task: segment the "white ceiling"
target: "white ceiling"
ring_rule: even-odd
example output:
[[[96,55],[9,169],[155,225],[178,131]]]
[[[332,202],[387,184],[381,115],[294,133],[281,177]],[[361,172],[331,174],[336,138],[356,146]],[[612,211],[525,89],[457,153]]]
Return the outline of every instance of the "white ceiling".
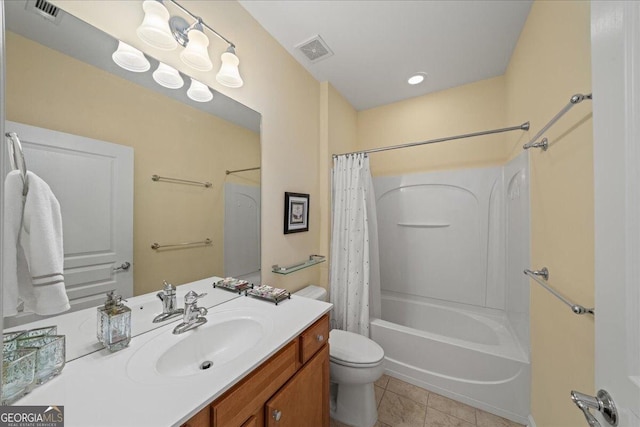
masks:
[[[500,75],[504,73],[532,4],[532,0],[404,1],[375,0],[323,1],[239,0],[243,7],[297,60],[319,81],[329,81],[358,111]],[[312,64],[295,46],[316,35],[320,35],[335,55]],[[413,86],[407,85],[407,79],[417,72],[424,72],[428,75],[423,83]]]

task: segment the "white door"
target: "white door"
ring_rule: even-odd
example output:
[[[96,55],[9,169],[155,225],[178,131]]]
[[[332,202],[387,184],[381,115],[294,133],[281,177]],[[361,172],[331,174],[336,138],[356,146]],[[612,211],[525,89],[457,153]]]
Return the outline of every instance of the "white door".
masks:
[[[591,18],[594,140],[595,229],[595,335],[596,390],[604,389],[611,395],[619,413],[618,426],[640,426],[640,19],[640,1],[598,1],[591,4]],[[598,412],[596,416],[604,427],[609,425]],[[596,391],[579,390],[591,395]]]
[[[64,244],[64,270],[66,290],[69,297],[72,311],[97,305],[104,300],[104,293],[114,289],[125,298],[133,294],[133,268],[113,270],[126,262],[133,263],[133,149],[129,147],[8,121],[5,126],[6,132],[16,132],[21,140],[27,168],[46,181],[60,203],[63,222]],[[24,313],[5,320],[5,328],[42,318],[31,313]]]

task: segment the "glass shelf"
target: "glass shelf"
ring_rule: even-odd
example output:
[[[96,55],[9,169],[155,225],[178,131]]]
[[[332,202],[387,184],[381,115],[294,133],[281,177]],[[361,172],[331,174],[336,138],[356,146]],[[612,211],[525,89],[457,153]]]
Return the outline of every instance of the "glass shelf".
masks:
[[[280,266],[276,264],[272,266],[272,272],[279,274],[286,275],[302,269],[307,268],[325,261],[327,257],[320,255],[310,255],[308,260],[303,261],[289,266]]]

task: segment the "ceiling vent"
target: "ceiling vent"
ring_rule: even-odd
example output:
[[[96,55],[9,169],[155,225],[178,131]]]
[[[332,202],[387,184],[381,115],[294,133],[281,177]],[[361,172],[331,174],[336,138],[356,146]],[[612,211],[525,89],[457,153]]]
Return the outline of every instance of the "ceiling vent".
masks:
[[[44,0],[28,0],[26,4],[25,9],[34,13],[55,24],[59,23],[62,17],[62,12],[59,8],[48,2]]]
[[[329,47],[319,35],[317,35],[295,46],[298,49],[312,62],[314,63],[327,58],[333,55],[333,53]]]

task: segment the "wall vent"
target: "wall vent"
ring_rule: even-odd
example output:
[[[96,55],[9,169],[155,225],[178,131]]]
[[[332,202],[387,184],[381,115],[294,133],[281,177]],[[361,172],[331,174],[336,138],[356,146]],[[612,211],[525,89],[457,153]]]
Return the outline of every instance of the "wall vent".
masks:
[[[25,9],[32,12],[37,14],[47,20],[55,24],[59,23],[63,15],[61,10],[57,7],[50,3],[45,0],[28,0],[26,3]]]
[[[314,63],[327,58],[333,55],[333,53],[329,47],[319,35],[317,35],[295,46],[295,48],[299,49],[310,61]]]

